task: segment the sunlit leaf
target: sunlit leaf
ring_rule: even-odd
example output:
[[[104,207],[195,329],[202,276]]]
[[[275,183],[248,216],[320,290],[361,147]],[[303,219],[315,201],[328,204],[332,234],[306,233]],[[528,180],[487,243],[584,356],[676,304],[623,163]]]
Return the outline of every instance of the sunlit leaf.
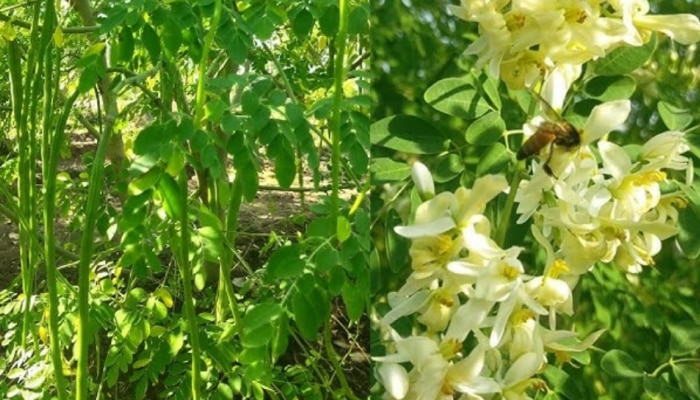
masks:
[[[143,358],[136,361],[132,364],[132,368],[135,369],[137,369],[142,368],[146,366],[150,363],[150,359],[148,358]]]
[[[272,255],[268,261],[267,267],[269,275],[271,279],[288,279],[301,275],[306,264],[305,260],[301,259],[301,247],[298,245],[292,245],[279,248]]]
[[[690,111],[690,110],[679,108],[667,102],[659,101],[657,105],[657,110],[661,118],[668,129],[673,130],[681,131],[690,125],[693,120],[693,116]]]
[[[383,119],[371,125],[370,132],[371,143],[375,145],[392,149],[408,153],[423,154],[435,154],[444,151],[448,148],[448,142],[441,133],[430,124],[422,119],[414,116],[404,115],[398,115]]]
[[[612,51],[604,57],[593,63],[594,70],[599,75],[620,75],[629,73],[644,65],[649,59],[656,49],[657,41],[656,35],[652,34],[650,40],[644,46],[622,46]]]
[[[447,78],[437,82],[427,89],[424,95],[425,101],[437,110],[447,114],[469,120],[477,118],[482,115],[491,110],[489,104],[482,98],[477,89],[472,86],[471,82],[461,78]]]
[[[483,176],[489,174],[496,174],[501,173],[509,168],[514,159],[513,155],[509,153],[505,146],[502,143],[498,142],[490,146],[480,158],[479,164],[477,165],[476,172],[477,176]]]
[[[350,237],[352,233],[352,228],[350,222],[346,217],[341,215],[342,216],[338,216],[336,227],[336,232],[339,242],[342,243],[346,241]]]
[[[158,190],[163,200],[163,208],[168,216],[179,221],[184,215],[186,211],[182,202],[181,189],[176,181],[169,174],[163,174],[158,182]]]
[[[683,321],[681,322],[669,323],[667,326],[671,334],[670,345],[671,354],[675,356],[679,356],[694,352],[694,351],[700,347],[700,325],[693,321]],[[695,237],[697,238],[697,232]]]
[[[233,391],[229,385],[223,382],[219,382],[217,386],[217,393],[225,399],[233,399],[234,395]]]
[[[270,343],[273,337],[273,328],[271,324],[264,324],[251,329],[245,329],[241,337],[241,344],[245,347],[257,347],[264,346]]]
[[[408,178],[411,173],[411,167],[405,163],[395,161],[389,158],[380,158],[382,157],[372,159],[370,167],[371,176],[373,183],[377,184],[377,183],[397,181],[402,181]]]
[[[624,351],[615,349],[608,352],[604,355],[601,361],[601,366],[605,372],[614,377],[633,378],[644,377],[644,372],[638,365],[635,359]]]
[[[145,191],[150,189],[154,187],[160,179],[163,172],[162,168],[155,166],[151,170],[129,183],[128,187],[128,191],[131,196],[137,196],[141,194]]]
[[[471,123],[467,129],[466,134],[466,139],[468,143],[476,145],[489,145],[501,139],[506,129],[505,123],[497,112],[488,112]]]
[[[586,93],[592,97],[605,102],[624,99],[628,99],[634,92],[636,88],[636,81],[631,77],[627,75],[614,75],[612,76],[599,76],[592,79],[586,83],[585,89]]]
[[[680,364],[676,363],[671,365],[674,374],[678,380],[682,389],[691,398],[695,400],[700,399],[700,371],[697,366],[686,364]]]
[[[263,302],[255,305],[247,311],[243,319],[243,327],[244,331],[255,329],[263,325],[268,324],[277,319],[283,312],[282,308],[279,304],[270,302]]]

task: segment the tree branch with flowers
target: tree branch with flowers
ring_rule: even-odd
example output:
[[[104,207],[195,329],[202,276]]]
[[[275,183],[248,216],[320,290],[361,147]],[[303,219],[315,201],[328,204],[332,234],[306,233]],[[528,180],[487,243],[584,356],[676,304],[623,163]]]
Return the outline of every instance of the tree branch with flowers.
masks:
[[[424,118],[395,114],[372,125],[375,216],[376,265],[394,270],[406,278],[392,287],[384,285],[374,293],[375,303],[373,349],[377,399],[478,399],[591,398],[634,393],[652,398],[663,392],[700,399],[697,364],[700,345],[700,315],[686,311],[687,321],[673,324],[648,316],[644,323],[671,338],[667,358],[646,369],[613,342],[602,348],[598,341],[608,332],[614,339],[623,337],[611,317],[615,305],[603,304],[604,278],[612,276],[620,292],[642,294],[643,283],[657,268],[656,257],[688,264],[700,254],[694,233],[700,233],[699,197],[693,185],[695,147],[692,115],[665,103],[657,108],[667,130],[636,138],[629,117],[641,106],[630,99],[645,80],[637,72],[653,59],[660,43],[670,40],[681,46],[700,42],[700,20],[691,14],[653,15],[646,0],[542,2],[463,0],[461,5],[449,7],[452,14],[477,26],[478,33],[464,54],[471,63],[463,75],[440,79],[425,91],[424,100],[439,112],[467,121],[463,134],[443,134]],[[592,364],[593,357],[599,366],[593,376],[575,370]],[[629,381],[617,388],[594,385],[629,377]],[[512,107],[522,110],[521,129],[507,129],[517,123]],[[589,386],[582,385],[576,374],[588,378]],[[584,321],[585,330],[580,330],[575,321]]]

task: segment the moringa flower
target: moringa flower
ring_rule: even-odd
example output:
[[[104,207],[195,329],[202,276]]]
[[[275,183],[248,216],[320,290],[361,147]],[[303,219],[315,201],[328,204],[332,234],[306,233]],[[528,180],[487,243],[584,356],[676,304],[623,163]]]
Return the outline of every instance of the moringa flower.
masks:
[[[661,32],[677,42],[687,45],[700,41],[700,22],[697,17],[689,14],[663,15],[648,15],[649,5],[646,0],[617,0],[602,2],[594,2],[582,0],[551,1],[491,0],[461,0],[460,6],[448,6],[452,13],[462,19],[479,24],[479,37],[466,49],[465,55],[478,55],[476,68],[487,66],[492,76],[502,78],[513,90],[530,86],[538,80],[547,78],[553,71],[566,65],[575,66],[578,73],[574,79],[580,75],[580,66],[589,61],[604,57],[611,51],[623,45],[640,46],[647,42],[653,32]]]
[[[435,196],[435,188],[433,179],[431,174],[427,167],[422,163],[417,161],[412,164],[411,173],[412,179],[418,192],[422,199],[429,200]]]

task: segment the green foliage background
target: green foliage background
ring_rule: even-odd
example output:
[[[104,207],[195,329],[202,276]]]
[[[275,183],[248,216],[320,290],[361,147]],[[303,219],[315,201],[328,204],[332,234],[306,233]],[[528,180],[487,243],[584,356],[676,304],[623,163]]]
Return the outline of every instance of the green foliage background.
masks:
[[[355,398],[365,392],[366,362],[348,362],[349,353],[340,355],[332,341],[342,334],[361,352],[368,301],[369,218],[364,199],[369,159],[368,1],[198,1],[118,0],[57,2],[50,0],[35,2],[7,1],[0,3],[0,200],[0,214],[19,226],[22,273],[0,296],[0,398],[44,399],[141,398]],[[265,190],[301,193],[301,208],[276,227],[241,219],[241,203],[259,201],[256,195]],[[98,150],[88,149],[83,157],[73,157],[79,171],[75,174],[44,168],[70,155],[76,131],[85,129]],[[259,252],[254,260],[244,258],[241,237]],[[53,233],[54,220],[48,217],[52,209],[66,234],[58,240]],[[28,96],[13,94],[10,83],[16,88],[22,82]],[[304,202],[303,191],[314,192],[315,204]],[[340,186],[353,193],[339,197]],[[269,171],[273,184],[263,180]]]

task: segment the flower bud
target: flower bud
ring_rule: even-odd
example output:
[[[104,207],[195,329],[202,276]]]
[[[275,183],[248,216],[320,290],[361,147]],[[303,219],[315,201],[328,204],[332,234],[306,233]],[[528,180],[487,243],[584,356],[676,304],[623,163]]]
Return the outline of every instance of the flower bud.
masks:
[[[405,369],[401,365],[393,363],[382,363],[379,367],[377,371],[379,379],[386,390],[394,399],[403,399],[407,394],[409,386],[409,379],[408,374]]]
[[[419,194],[424,201],[432,199],[435,195],[435,191],[434,182],[431,174],[427,167],[422,163],[418,161],[413,163],[411,173],[415,186]]]

